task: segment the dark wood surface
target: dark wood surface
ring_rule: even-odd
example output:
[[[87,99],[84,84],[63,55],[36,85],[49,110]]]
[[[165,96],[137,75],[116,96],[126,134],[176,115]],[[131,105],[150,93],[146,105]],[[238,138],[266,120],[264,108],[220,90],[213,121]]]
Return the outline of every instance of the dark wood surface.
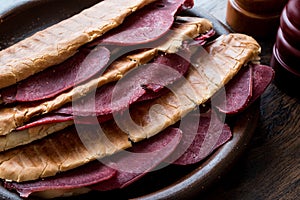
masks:
[[[298,99],[288,95],[283,91],[273,82],[261,97],[260,110],[260,120],[253,137],[248,147],[242,157],[228,173],[220,178],[208,191],[201,195],[201,199],[239,199],[247,200],[260,199],[264,200],[285,199],[299,199],[300,189],[300,104]],[[203,8],[222,22],[226,24],[226,12],[227,0],[198,0],[195,5]],[[263,64],[270,65],[270,61],[274,39],[274,37],[264,39],[256,38],[262,47],[262,53],[261,55]]]

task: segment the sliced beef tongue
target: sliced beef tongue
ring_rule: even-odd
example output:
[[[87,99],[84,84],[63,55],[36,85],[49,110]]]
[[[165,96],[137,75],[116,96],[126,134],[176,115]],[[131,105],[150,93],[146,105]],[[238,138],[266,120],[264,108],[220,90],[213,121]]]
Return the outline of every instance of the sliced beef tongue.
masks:
[[[216,98],[215,105],[218,110],[224,113],[229,114],[238,114],[244,110],[263,94],[263,93],[273,80],[274,76],[274,70],[270,67],[265,65],[255,64],[250,64],[249,67],[243,69],[225,86],[226,94],[226,100],[222,101],[221,95],[217,93]]]
[[[220,111],[227,114],[235,114],[245,109],[245,108],[248,104],[250,100],[252,95],[253,79],[252,67],[243,67],[238,73],[225,87],[225,90],[223,90],[214,96],[214,104],[218,109]],[[226,92],[226,94],[223,93]]]
[[[56,113],[80,116],[97,116],[110,114],[121,111],[129,107],[133,103],[143,96],[147,94],[147,91],[157,92],[178,80],[186,73],[190,65],[189,58],[183,58],[178,54],[170,54],[168,55],[160,56],[153,62],[140,67],[132,71],[116,83],[110,83],[98,88],[95,94],[91,94],[79,100],[61,108]]]
[[[2,100],[6,103],[11,103],[16,101],[21,102],[25,102],[41,100],[53,97],[58,94],[71,88],[87,80],[103,71],[110,58],[110,52],[107,48],[103,47],[97,47],[92,50],[87,49],[83,48],[76,54],[69,59],[64,62],[60,64],[45,70],[15,85],[2,90],[1,95]]]
[[[173,152],[181,140],[182,132],[176,128],[167,128],[162,132],[151,138],[135,144],[124,153],[121,152],[102,160],[92,162],[69,171],[64,172],[55,176],[42,179],[35,181],[30,181],[21,183],[13,182],[5,182],[4,185],[7,189],[15,190],[19,193],[21,197],[26,197],[35,192],[54,190],[74,189],[84,187],[91,186],[91,188],[99,190],[106,190],[124,187],[137,180],[160,164],[161,162]]]
[[[57,175],[53,177],[45,178],[40,180],[34,181],[30,181],[21,183],[13,182],[5,182],[4,185],[7,189],[15,190],[19,193],[21,197],[27,197],[31,194],[35,192],[51,190],[56,190],[71,189],[83,187],[98,183],[106,180],[111,178],[116,175],[117,171],[114,169],[104,165],[98,161],[93,162],[88,164],[70,171],[65,172]]]
[[[0,90],[0,97],[2,102],[6,104],[13,103],[17,101],[16,99],[17,87],[16,85],[12,85],[12,86],[7,87]]]
[[[28,123],[24,125],[17,128],[17,129],[15,130],[20,131],[34,127],[42,125],[56,123],[69,121],[74,120],[74,117],[70,115],[66,115],[62,114],[50,113],[52,114],[48,114],[41,117],[34,118]]]
[[[153,62],[156,63],[171,67],[177,71],[181,74],[184,75],[187,71],[190,65],[190,58],[191,56],[189,50],[184,50],[180,51],[176,54],[161,54],[156,57]]]
[[[189,43],[189,46],[204,46],[208,41],[208,40],[214,36],[216,32],[214,32],[216,31],[212,29],[206,33],[201,35],[193,40],[193,41]]]
[[[177,54],[173,54],[159,55],[152,63],[139,67],[138,69],[131,72],[117,83],[109,83],[97,89],[96,94],[92,93],[75,102],[67,104],[54,112],[36,118],[23,126],[17,128],[17,130],[22,130],[44,124],[74,120],[74,116],[76,116],[76,123],[83,124],[91,124],[97,122],[94,120],[90,120],[97,115],[98,121],[97,123],[101,123],[113,118],[113,113],[121,111],[129,107],[132,103],[139,101],[140,102],[144,100],[150,100],[168,92],[166,86],[171,84],[182,77],[187,71],[190,65],[189,60],[190,56],[188,52],[182,52]]]
[[[133,145],[133,147],[129,149],[129,152],[125,152],[125,154],[116,155],[108,158],[114,168],[118,170],[116,176],[97,184],[90,187],[95,190],[104,191],[116,189],[125,187],[136,181],[152,170],[156,167],[162,162],[175,150],[181,139],[182,135],[181,131],[176,128],[167,128],[162,132],[155,136],[149,139],[140,142]]]
[[[142,44],[148,43],[157,39],[168,32],[174,21],[174,17],[178,10],[185,9],[182,7],[190,7],[193,5],[193,1],[189,0],[159,0],[143,8],[135,13],[131,15],[125,20],[123,24],[109,32],[91,44],[91,45],[102,44],[119,45],[124,46]]]
[[[274,78],[275,73],[273,69],[269,66],[256,64],[255,65],[251,65],[253,69],[253,91],[252,96],[250,100],[249,104],[251,104],[261,96],[270,84]]]
[[[200,119],[198,114],[191,114],[187,117],[190,119],[185,121],[186,124],[181,128],[183,133],[183,137],[180,143],[177,148],[173,153],[167,160],[167,161],[177,165],[186,165],[193,164],[197,163],[201,161],[211,154],[212,152],[225,143],[232,137],[232,133],[229,126],[221,120],[214,111],[208,111],[210,112],[200,114]],[[194,132],[196,129],[196,133]]]
[[[185,1],[182,7],[180,8],[183,9],[189,9],[193,7],[194,5],[194,0],[185,0]]]
[[[141,97],[137,99],[137,102],[141,102],[154,99],[157,98],[158,98],[163,95],[168,93],[169,92],[171,91],[167,88],[164,88],[160,89],[161,90],[155,92],[151,90],[147,90],[146,92],[147,93],[141,96]]]

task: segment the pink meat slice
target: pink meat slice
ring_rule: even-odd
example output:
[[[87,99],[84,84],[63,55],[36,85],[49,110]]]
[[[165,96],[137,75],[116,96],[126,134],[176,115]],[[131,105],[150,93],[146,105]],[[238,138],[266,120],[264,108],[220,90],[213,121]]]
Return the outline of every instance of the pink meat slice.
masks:
[[[274,78],[275,73],[273,69],[269,66],[256,64],[257,65],[252,65],[253,71],[253,89],[252,96],[250,100],[249,105],[251,104],[261,96],[270,84]]]
[[[172,163],[178,165],[188,165],[197,163],[203,160],[219,147],[227,142],[232,137],[232,133],[229,126],[227,124],[220,120],[216,113],[212,111],[207,112],[209,113],[201,114],[199,119],[199,113],[195,114],[191,114],[187,116],[189,120],[186,120],[185,125],[180,127],[183,133],[183,137],[180,143],[177,148],[173,153],[167,160]],[[195,134],[195,130],[197,131]]]
[[[141,102],[154,99],[159,97],[171,91],[167,88],[164,88],[160,89],[161,90],[155,92],[150,90],[147,91],[146,94],[143,95],[139,98],[138,98],[136,102]]]
[[[229,114],[237,114],[243,111],[259,98],[270,84],[274,78],[275,72],[271,67],[265,65],[255,64],[250,64],[248,70],[243,70],[242,73],[239,73],[237,78],[234,78],[226,87],[226,102],[221,102],[216,103],[216,107],[222,112]],[[248,94],[251,90],[251,95]],[[250,76],[252,80],[249,80]],[[251,76],[250,75],[251,72]]]
[[[111,162],[111,166],[118,170],[115,176],[107,180],[95,185],[89,187],[95,190],[104,191],[111,190],[119,188],[123,188],[129,185],[138,180],[156,167],[168,157],[176,148],[179,143],[182,136],[181,131],[176,128],[167,128],[162,132],[155,136],[151,138],[135,144],[133,146],[128,152],[114,156],[110,157],[108,162]]]
[[[222,90],[214,97],[214,106],[221,112],[228,114],[236,114],[240,112],[246,108],[249,103],[250,100],[252,95],[253,81],[253,69],[250,65],[249,67],[245,67],[241,69],[237,75],[227,84],[225,86],[226,95]],[[223,97],[225,96],[226,98]]]
[[[42,125],[49,124],[57,123],[62,122],[71,121],[76,120],[74,121],[78,124],[84,124],[88,125],[95,124],[95,117],[93,116],[82,117],[78,116],[69,115],[52,113],[50,114],[48,114],[42,117],[38,117],[37,119],[34,119],[30,122],[24,125],[19,127],[15,130],[20,131],[21,131],[26,129]],[[102,123],[107,121],[113,119],[113,115],[111,114],[107,114],[109,115],[104,115],[98,116],[96,117],[97,123]]]
[[[95,121],[95,116],[88,116],[84,117],[69,115],[62,114],[56,113],[50,113],[52,114],[48,114],[42,117],[36,118],[38,119],[33,119],[32,122],[30,122],[24,125],[17,128],[18,129],[15,130],[20,131],[37,126],[43,125],[45,124],[49,124],[63,122],[76,120],[74,121],[78,124],[84,124],[88,125],[95,124],[95,122],[100,123],[106,122],[107,121],[113,119],[113,115],[111,114],[97,116]]]
[[[189,42],[189,46],[203,46],[207,43],[209,38],[212,38],[215,34],[216,33],[215,30],[211,29],[211,30],[204,34],[200,35],[200,36],[195,38],[194,41],[193,40],[190,44]]]
[[[185,0],[185,1],[182,7],[180,8],[183,9],[189,9],[193,7],[194,5],[194,0]],[[179,11],[180,13],[180,10]]]
[[[24,125],[17,128],[16,130],[19,131],[23,130],[37,126],[42,125],[56,123],[70,121],[74,119],[74,117],[69,115],[55,114],[51,114],[53,113],[49,114],[48,114],[42,117],[38,117],[37,119],[33,119],[32,122],[30,122]]]
[[[159,0],[145,7],[133,14],[128,17],[118,28],[114,29],[101,37],[90,45],[105,44],[124,46],[142,44],[148,43],[155,40],[159,38],[168,32],[174,21],[174,17],[178,10],[185,9],[182,7],[192,7],[194,1],[178,0]]]
[[[10,86],[6,88],[0,90],[0,96],[2,101],[6,104],[13,103],[17,101],[16,98],[17,89],[16,85],[11,85],[13,86]]]
[[[50,114],[44,115],[34,119],[30,122],[22,126],[17,128],[17,130],[24,130],[36,126],[46,124],[73,120],[75,119],[77,124],[93,124],[97,121],[93,119],[96,115],[98,119],[97,123],[101,123],[113,118],[113,113],[122,111],[127,108],[133,103],[139,101],[150,100],[168,92],[165,87],[166,86],[171,84],[182,77],[187,71],[190,65],[189,60],[190,56],[188,52],[181,52],[181,54],[173,54],[159,55],[152,63],[133,71],[126,76],[117,83],[109,83],[97,89],[95,93],[90,94],[76,102],[71,103],[64,106]]]
[[[109,179],[116,175],[117,171],[114,169],[107,166],[103,164],[98,161],[94,161],[81,167],[76,168],[72,170],[55,175],[55,176],[42,179],[35,181],[30,181],[21,183],[13,182],[5,182],[4,185],[7,189],[11,189],[15,190],[19,193],[21,197],[27,197],[32,193],[41,191],[50,190],[71,189],[89,186]]]
[[[80,49],[80,51],[70,58],[64,62],[60,64],[47,69],[39,73],[32,76],[16,85],[7,88],[2,90],[1,94],[2,100],[6,103],[21,102],[25,102],[36,101],[45,99],[53,97],[58,94],[71,88],[91,78],[97,74],[99,75],[104,69],[110,58],[110,52],[107,48],[98,46],[92,50],[86,48]]]
[[[120,153],[99,161],[94,161],[90,163],[72,170],[58,174],[52,177],[45,178],[41,180],[24,182],[25,183],[9,182],[5,182],[4,185],[7,189],[15,190],[19,193],[21,197],[26,197],[35,192],[50,190],[72,189],[77,188],[91,186],[95,189],[102,190],[124,187],[129,184],[134,182],[153,169],[175,150],[180,141],[182,134],[180,130],[175,128],[166,128],[164,131],[153,137],[144,141],[135,144],[124,154]],[[130,169],[133,173],[120,171],[121,168],[127,170]],[[69,131],[75,131],[75,129],[69,129]]]
[[[82,116],[95,116],[106,115],[119,112],[129,107],[133,103],[143,96],[147,94],[147,91],[157,92],[178,80],[186,73],[190,65],[189,60],[189,56],[187,59],[183,59],[179,54],[169,54],[162,56],[158,56],[156,60],[149,64],[140,67],[132,71],[119,81],[115,83],[110,83],[98,88],[96,92],[85,97],[79,100],[61,108],[55,113]],[[151,97],[156,97],[155,92]],[[150,99],[149,95],[147,98]]]
[[[98,121],[100,123],[108,120],[112,118],[112,113],[120,111],[136,101],[141,101],[156,98],[168,91],[161,91],[166,85],[171,84],[182,76],[188,70],[189,64],[188,58],[184,60],[181,55],[173,54],[168,54],[163,56],[161,55],[156,58],[153,63],[133,72],[125,79],[119,82],[116,88],[116,83],[110,83],[98,89],[95,94],[91,94],[80,100],[80,104],[75,103],[69,104],[50,114],[45,115],[33,120],[25,125],[17,128],[17,130],[22,130],[44,124],[74,120],[74,115],[82,116],[76,118],[76,123],[87,124],[95,123],[95,120],[90,120],[90,115],[97,115]],[[120,95],[115,97],[112,96],[116,93]],[[186,52],[183,56],[189,57]],[[114,97],[114,103],[111,103]]]

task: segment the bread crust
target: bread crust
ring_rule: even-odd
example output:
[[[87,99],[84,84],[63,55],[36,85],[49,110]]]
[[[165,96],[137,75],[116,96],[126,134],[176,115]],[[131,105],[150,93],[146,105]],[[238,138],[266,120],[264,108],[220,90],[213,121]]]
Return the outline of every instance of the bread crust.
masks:
[[[36,179],[50,176],[54,176],[57,172],[66,171],[72,169],[102,157],[113,154],[123,149],[131,147],[131,143],[128,139],[127,134],[123,132],[114,125],[112,121],[101,125],[101,129],[89,127],[82,129],[80,136],[76,132],[74,127],[66,130],[62,133],[53,134],[48,137],[34,143],[0,153],[0,177],[3,179],[12,180],[17,182]]]
[[[126,17],[132,13],[155,0],[134,0],[123,2],[125,1],[109,0],[105,0],[71,17],[45,29],[1,51],[0,52],[0,88],[7,87],[51,66],[58,64],[75,54],[79,47],[89,42],[102,35],[109,30],[121,24]]]
[[[71,125],[73,125],[73,121],[69,121],[65,122],[55,123],[42,125],[30,128],[20,131],[14,131],[9,134],[4,136],[0,136],[0,152],[5,151],[18,146],[27,144],[39,139],[43,138],[51,134],[61,130]]]

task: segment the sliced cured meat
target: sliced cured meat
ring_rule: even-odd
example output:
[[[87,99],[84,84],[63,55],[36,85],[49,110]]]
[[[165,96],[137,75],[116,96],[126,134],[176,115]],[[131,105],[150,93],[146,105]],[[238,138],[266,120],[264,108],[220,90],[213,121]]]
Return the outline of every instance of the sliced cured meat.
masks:
[[[47,114],[42,117],[38,117],[38,118],[32,120],[32,122],[30,122],[25,125],[21,126],[16,129],[17,131],[21,131],[26,129],[41,125],[55,123],[69,121],[73,120],[73,116],[69,115],[55,114]]]
[[[187,71],[190,65],[189,60],[190,56],[188,52],[182,52],[178,54],[172,54],[160,55],[150,64],[142,66],[126,75],[126,76],[117,83],[109,83],[97,89],[96,94],[92,93],[74,103],[70,103],[49,114],[41,116],[22,126],[17,128],[17,130],[22,130],[39,125],[57,122],[69,121],[75,119],[76,123],[81,124],[86,124],[101,123],[113,118],[112,114],[123,110],[136,101],[141,101],[148,100],[159,97],[160,95],[165,94],[168,90],[164,87],[181,78]],[[98,120],[99,121],[91,120],[91,116],[97,116]]]
[[[182,136],[181,131],[175,128],[168,128],[164,130],[164,131],[153,137],[135,144],[129,150],[129,151],[122,155],[123,154],[116,155],[108,158],[114,168],[118,169],[117,174],[113,177],[107,180],[95,185],[91,186],[91,188],[96,190],[105,191],[119,188],[123,188],[129,185],[139,179],[152,170],[167,158],[175,149],[179,143]]]
[[[212,38],[215,34],[215,30],[211,29],[211,30],[204,34],[203,34],[200,36],[196,38],[195,38],[193,42],[189,43],[190,46],[198,45],[199,47],[199,45],[202,46],[206,44],[209,38]]]
[[[125,109],[130,105],[146,94],[148,90],[156,92],[171,84],[182,77],[187,71],[190,65],[189,58],[184,59],[179,55],[173,54],[163,56],[159,56],[154,62],[140,67],[130,72],[126,76],[116,83],[110,83],[98,88],[95,94],[91,94],[73,103],[59,109],[56,113],[80,116],[101,115],[105,115],[121,111]]]
[[[167,160],[170,161],[174,164],[181,165],[186,165],[198,163],[204,159],[209,155],[216,149],[226,142],[232,137],[232,133],[229,126],[225,123],[221,121],[214,111],[207,114],[201,114],[199,119],[199,115],[195,114],[189,117],[189,124],[185,125],[182,129],[183,133],[183,137],[181,142],[177,148],[174,152]],[[193,132],[197,130],[196,134]]]
[[[169,30],[172,25],[174,21],[174,16],[176,13],[183,5],[189,7],[193,4],[193,1],[179,0],[159,0],[145,7],[133,14],[129,16],[123,24],[104,35],[104,37],[100,37],[98,41],[93,42],[91,45],[102,44],[108,44],[125,46],[146,43],[153,41],[159,38],[163,35]]]
[[[245,67],[241,69],[237,75],[227,84],[225,86],[225,90],[226,94],[224,94],[224,90],[223,90],[214,96],[214,104],[218,110],[224,113],[229,114],[234,114],[238,113],[246,108],[247,104],[248,105],[252,95],[253,79],[253,70],[251,66],[247,67]]]
[[[8,87],[1,90],[0,91],[0,97],[2,102],[7,104],[16,102],[16,97],[17,89],[16,85],[14,85],[9,87]]]
[[[188,68],[190,65],[190,52],[187,50],[182,50],[175,54],[161,54],[156,57],[153,62],[156,63],[171,67],[172,68],[179,72],[179,73],[183,75],[184,74],[187,72]]]
[[[270,84],[274,78],[275,73],[273,69],[269,66],[256,64],[257,65],[251,65],[253,69],[253,89],[252,96],[250,100],[249,104],[253,103],[255,100],[259,98]]]
[[[78,124],[95,124],[95,117],[91,116],[92,117],[84,117],[69,115],[62,114],[56,113],[52,113],[54,114],[48,114],[33,120],[33,121],[28,123],[25,125],[21,126],[16,129],[17,131],[21,131],[30,128],[35,127],[41,125],[55,123],[70,121],[74,121]],[[111,114],[107,114],[109,115],[103,115],[97,116],[97,123],[102,123],[107,121],[113,118],[113,115]]]
[[[162,162],[177,146],[182,136],[180,129],[170,128],[165,130],[161,133],[154,137],[136,144],[128,150],[128,153],[122,155],[121,153],[107,158],[106,161],[94,161],[88,164],[75,169],[58,174],[54,176],[35,181],[29,181],[21,183],[13,182],[5,182],[5,188],[15,190],[19,193],[21,197],[26,197],[35,192],[51,190],[59,190],[79,188],[94,185],[91,187],[101,190],[112,189],[126,186],[138,179]],[[121,170],[127,170],[130,168],[135,173],[125,172]],[[104,164],[108,162],[113,168]],[[140,157],[136,155],[140,153]]]
[[[5,187],[8,189],[14,189],[19,193],[21,197],[27,197],[31,194],[35,192],[51,190],[56,190],[71,189],[83,187],[101,182],[111,178],[116,174],[116,170],[104,165],[98,161],[93,162],[88,164],[70,171],[65,172],[58,174],[53,177],[43,178],[45,179],[34,181],[30,181],[21,183],[13,182],[5,182]]]
[[[137,102],[140,102],[154,99],[159,97],[169,92],[170,90],[167,88],[163,88],[160,90],[155,92],[150,90],[147,90],[146,94],[145,94],[139,98],[138,97]]]
[[[186,9],[189,9],[193,7],[194,5],[194,0],[186,0],[184,3],[183,7]]]
[[[60,64],[47,69],[37,74],[32,76],[17,84],[7,88],[2,91],[1,94],[2,100],[6,103],[11,103],[16,101],[20,102],[35,101],[50,98],[79,84],[87,80],[103,71],[110,58],[110,54],[109,50],[104,47],[97,47],[92,50],[87,49],[83,48],[76,54],[64,62]]]
[[[270,67],[265,65],[255,64],[250,64],[247,70],[243,70],[235,77],[229,83],[226,87],[226,101],[221,103],[216,106],[219,110],[219,111],[223,112],[227,114],[235,114],[239,113],[244,110],[263,94],[263,93],[272,81],[274,77],[274,70]],[[249,80],[250,76],[251,72],[251,80]],[[251,92],[251,95],[248,93]]]

